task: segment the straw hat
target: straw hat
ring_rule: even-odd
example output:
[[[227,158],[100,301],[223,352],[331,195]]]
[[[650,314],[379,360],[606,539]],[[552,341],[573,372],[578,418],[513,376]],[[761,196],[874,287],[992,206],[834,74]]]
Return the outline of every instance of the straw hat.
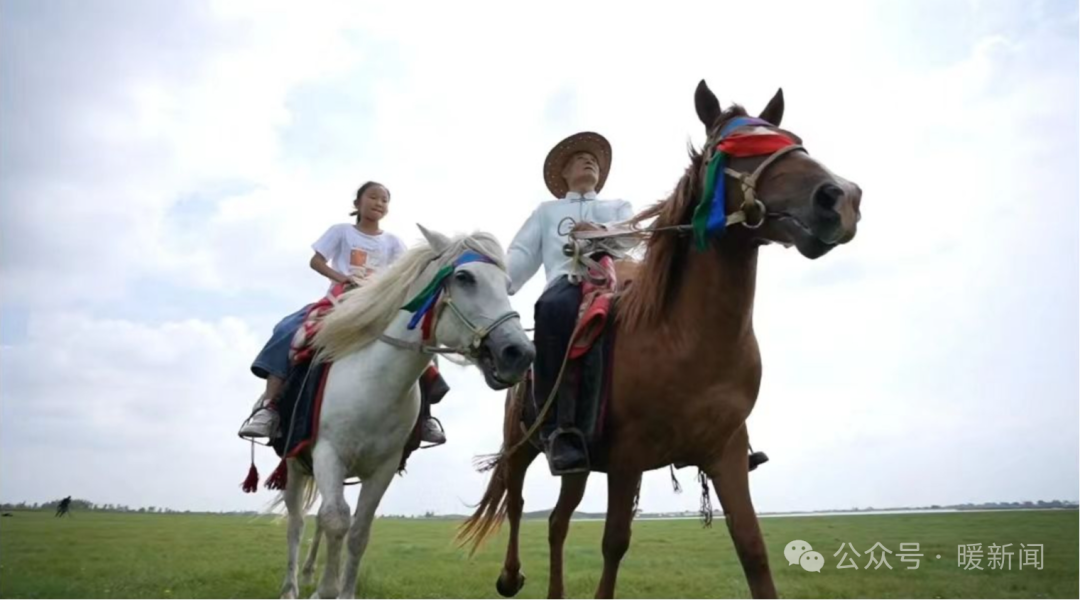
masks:
[[[569,190],[567,183],[563,177],[562,172],[568,160],[575,154],[583,151],[588,152],[597,158],[599,166],[599,175],[596,189],[597,193],[603,188],[610,168],[612,151],[610,143],[600,134],[592,132],[582,132],[570,136],[555,145],[548,154],[543,167],[544,180],[549,190],[557,198],[564,198]]]

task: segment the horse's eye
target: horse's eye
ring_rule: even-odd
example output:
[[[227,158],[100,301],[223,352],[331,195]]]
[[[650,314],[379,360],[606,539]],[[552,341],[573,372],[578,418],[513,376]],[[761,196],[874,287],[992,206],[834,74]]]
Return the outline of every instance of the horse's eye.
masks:
[[[455,274],[455,279],[458,283],[466,285],[470,285],[475,284],[475,279],[473,275],[467,271],[457,271]]]

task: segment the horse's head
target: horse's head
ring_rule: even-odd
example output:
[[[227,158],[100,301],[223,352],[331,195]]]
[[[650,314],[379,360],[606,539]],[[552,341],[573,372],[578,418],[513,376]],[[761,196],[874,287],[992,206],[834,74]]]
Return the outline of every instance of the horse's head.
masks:
[[[517,314],[511,307],[507,290],[507,274],[503,266],[502,250],[493,236],[477,235],[467,238],[464,245],[456,244],[445,235],[419,227],[433,250],[440,255],[447,255],[442,269],[450,268],[442,282],[443,290],[435,308],[433,337],[440,345],[462,349],[464,354],[481,369],[489,386],[494,389],[505,389],[521,381],[535,356],[535,349],[523,328]]]
[[[695,103],[698,116],[705,126],[708,136],[701,168],[699,189],[703,195],[717,194],[717,212],[722,210],[728,215],[739,214],[747,227],[755,228],[755,238],[794,246],[805,256],[812,259],[822,256],[838,245],[853,239],[860,216],[861,188],[829,170],[802,148],[802,140],[795,134],[780,128],[784,107],[783,92],[779,90],[756,119],[748,116],[739,106],[723,112],[715,95],[702,80],[696,91]],[[707,220],[719,221],[723,227],[723,215],[703,213],[694,213],[703,231]]]

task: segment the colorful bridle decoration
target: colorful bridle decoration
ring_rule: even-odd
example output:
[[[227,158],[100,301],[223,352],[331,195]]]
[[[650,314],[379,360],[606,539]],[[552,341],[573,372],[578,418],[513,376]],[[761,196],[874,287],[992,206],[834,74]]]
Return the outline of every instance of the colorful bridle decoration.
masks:
[[[805,149],[790,137],[776,130],[774,126],[763,120],[751,117],[736,117],[723,126],[706,174],[705,187],[692,218],[692,226],[697,247],[704,251],[710,237],[722,234],[728,225],[741,222],[748,227],[757,228],[764,220],[764,208],[756,197],[756,181],[767,167],[783,156],[792,151]],[[739,211],[729,215],[726,211],[725,176],[730,176],[740,181],[743,189],[744,199]],[[725,165],[729,157],[741,158],[770,155],[752,174],[732,170]],[[746,214],[756,209],[759,217],[755,222],[748,222]]]

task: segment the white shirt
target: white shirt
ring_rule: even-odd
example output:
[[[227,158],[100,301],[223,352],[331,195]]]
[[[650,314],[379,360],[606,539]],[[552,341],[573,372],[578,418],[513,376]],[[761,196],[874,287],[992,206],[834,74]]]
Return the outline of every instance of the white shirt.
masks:
[[[567,235],[559,235],[559,223],[568,216],[576,222],[588,222],[596,224],[605,224],[627,220],[634,216],[632,205],[625,200],[599,200],[594,192],[587,193],[584,197],[575,192],[570,192],[562,199],[543,202],[533,212],[512,241],[507,254],[508,269],[511,282],[509,292],[511,296],[521,289],[543,264],[546,276],[545,289],[561,276],[570,274],[572,266],[571,259],[563,253],[563,247],[568,241]],[[567,233],[572,226],[565,223],[562,230]]]
[[[341,223],[330,227],[311,247],[326,259],[334,270],[343,275],[366,279],[391,265],[405,252],[406,247],[399,237],[385,231],[377,235],[370,235],[360,232],[352,223]]]

